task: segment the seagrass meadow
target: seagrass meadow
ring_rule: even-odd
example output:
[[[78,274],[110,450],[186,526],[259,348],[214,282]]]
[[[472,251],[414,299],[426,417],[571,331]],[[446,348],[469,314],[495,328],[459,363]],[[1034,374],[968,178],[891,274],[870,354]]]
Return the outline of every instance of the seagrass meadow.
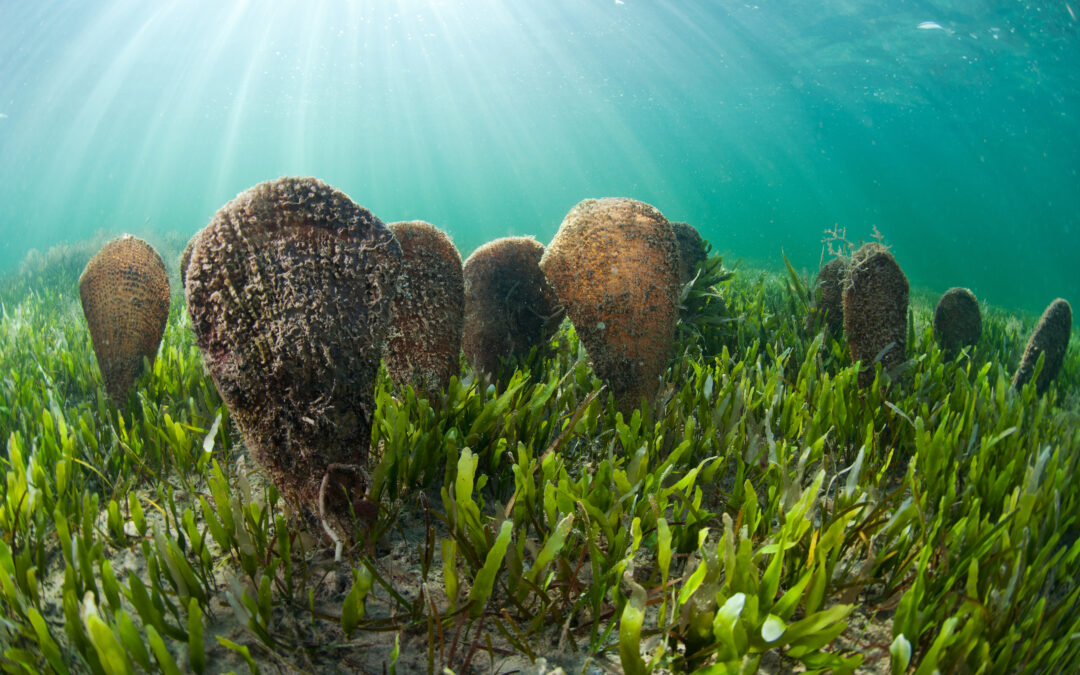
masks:
[[[565,322],[546,353],[534,353],[497,384],[464,364],[446,388],[429,398],[396,389],[383,369],[377,381],[369,494],[379,512],[338,555],[326,542],[306,534],[250,457],[202,364],[180,295],[175,295],[160,352],[124,400],[114,403],[105,389],[78,304],[76,278],[88,256],[76,246],[38,257],[0,283],[0,429],[5,445],[0,493],[0,666],[9,673],[252,672],[526,673],[943,672],[1069,672],[1080,668],[1080,589],[1075,580],[1080,552],[1080,351],[1074,331],[1062,371],[1041,397],[1032,382],[1018,391],[1009,384],[1035,320],[985,307],[980,342],[946,360],[929,325],[936,297],[913,293],[906,364],[862,389],[842,338],[808,320],[810,276],[725,268],[719,257],[709,257],[682,291],[678,343],[654,404],[623,417],[593,372],[571,326]],[[173,241],[162,256],[175,262],[183,242]]]

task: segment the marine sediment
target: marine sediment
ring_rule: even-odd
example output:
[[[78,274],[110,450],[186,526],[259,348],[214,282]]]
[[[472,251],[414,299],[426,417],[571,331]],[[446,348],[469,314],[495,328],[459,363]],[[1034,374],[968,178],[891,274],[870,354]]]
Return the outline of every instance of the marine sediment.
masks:
[[[312,526],[320,521],[338,532],[350,531],[352,514],[365,512],[364,479],[375,407],[373,387],[390,324],[391,309],[401,271],[401,249],[390,230],[372,213],[354,203],[347,195],[314,178],[283,178],[253,186],[222,207],[195,241],[187,270],[186,299],[194,333],[208,370],[252,454],[284,496]]]
[[[539,262],[544,252],[544,246],[531,237],[507,237],[494,240],[476,249],[465,262],[463,268],[465,314],[462,347],[468,362],[478,372],[498,377],[503,364],[525,357],[534,348],[546,344],[558,329],[563,317],[563,311],[553,290],[539,267]]]
[[[1036,390],[1039,395],[1044,394],[1062,367],[1070,335],[1072,320],[1071,306],[1065,299],[1057,298],[1046,308],[1027,343],[1019,366],[1014,375],[1012,383],[1014,388],[1019,389],[1030,382],[1040,355],[1045,355],[1042,368],[1036,380]]]
[[[672,349],[678,315],[679,280],[678,249],[672,228],[660,211],[645,203],[622,197],[584,200],[570,210],[539,264],[566,311],[591,359],[595,372],[614,395],[616,406],[626,415],[653,396]]]
[[[449,237],[435,226],[423,221],[392,222],[388,226],[402,248],[403,262],[399,291],[395,296],[385,358],[388,373],[399,388],[410,384],[430,397],[438,394],[459,371],[464,314],[464,287],[461,256]]]
[[[875,375],[875,362],[879,360],[886,371],[893,371],[906,360],[909,287],[907,279],[895,259],[886,247],[876,242],[870,242],[859,248],[852,256],[844,283],[843,298],[844,329],[852,360],[861,363],[862,367],[858,375],[858,385],[865,388],[873,383]]]
[[[122,402],[143,369],[144,359],[152,363],[157,353],[168,317],[170,301],[168,273],[162,258],[148,242],[130,235],[125,235],[107,243],[87,264],[79,280],[80,299],[99,367],[108,395],[117,405]]]

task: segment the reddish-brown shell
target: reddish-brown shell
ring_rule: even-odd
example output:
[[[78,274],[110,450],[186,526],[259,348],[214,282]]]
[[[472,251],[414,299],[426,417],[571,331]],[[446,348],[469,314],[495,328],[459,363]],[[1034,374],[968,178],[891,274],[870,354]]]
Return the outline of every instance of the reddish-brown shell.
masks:
[[[398,386],[410,384],[431,396],[440,392],[459,371],[464,313],[464,288],[461,256],[449,237],[435,226],[423,221],[394,222],[388,225],[402,249],[403,269],[399,290],[395,297],[385,359],[388,372]]]
[[[143,368],[144,358],[153,361],[157,353],[168,317],[170,298],[168,273],[162,258],[150,244],[136,237],[125,235],[107,243],[87,264],[79,280],[80,298],[101,373],[109,396],[117,403],[122,402]]]
[[[495,240],[478,248],[464,263],[465,315],[462,345],[466,358],[476,371],[493,375],[498,374],[501,362],[526,356],[532,348],[544,344],[553,336],[561,322],[563,313],[555,295],[540,269],[539,262],[544,252],[544,246],[531,237],[508,237]]]
[[[860,361],[863,367],[858,376],[859,387],[866,387],[874,382],[874,360],[880,356],[883,369],[893,370],[902,364],[906,358],[909,286],[908,281],[892,254],[881,244],[871,242],[864,245],[853,254],[844,283],[843,302],[844,329],[853,361]]]
[[[614,394],[617,405],[626,415],[640,404],[643,398],[652,398],[671,353],[676,328],[679,289],[677,244],[671,226],[658,210],[647,204],[622,197],[584,200],[571,209],[539,265],[561,301],[593,363],[594,369]]]

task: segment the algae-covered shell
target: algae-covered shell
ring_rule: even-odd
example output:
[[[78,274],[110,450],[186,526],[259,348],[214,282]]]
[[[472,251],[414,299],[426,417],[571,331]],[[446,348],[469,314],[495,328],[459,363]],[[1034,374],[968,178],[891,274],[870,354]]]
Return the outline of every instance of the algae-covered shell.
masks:
[[[388,224],[401,247],[403,256],[403,268],[400,287],[395,297],[385,359],[388,372],[398,386],[409,384],[423,388],[429,396],[436,394],[448,384],[451,377],[459,372],[464,310],[464,288],[460,253],[446,234],[434,226],[423,221],[409,221]]]
[[[464,263],[465,317],[462,345],[466,358],[476,371],[494,375],[499,373],[500,362],[525,357],[532,348],[546,343],[556,332],[564,315],[554,293],[540,269],[539,262],[544,252],[544,246],[531,237],[506,237],[489,242],[475,250]]]
[[[1020,389],[1030,381],[1040,354],[1045,354],[1043,366],[1036,381],[1036,390],[1039,395],[1043,394],[1062,367],[1070,336],[1072,320],[1071,306],[1065,299],[1057,298],[1046,308],[1027,343],[1021,362],[1013,378],[1013,388]]]
[[[651,398],[672,350],[678,315],[679,282],[677,244],[671,227],[660,211],[647,204],[622,197],[584,200],[571,209],[541,261],[541,267],[564,307],[591,359],[596,373],[608,386],[624,415],[640,405],[643,398]]]
[[[902,364],[906,358],[909,286],[907,279],[891,253],[881,244],[871,242],[864,245],[853,254],[844,284],[843,301],[844,327],[852,360],[862,362],[862,369],[857,377],[860,388],[872,384],[874,377],[874,362],[879,356],[883,367],[889,371]]]
[[[707,259],[707,252],[704,241],[697,229],[687,223],[679,222],[671,222],[670,225],[675,236],[678,254],[678,276],[680,286],[684,285],[694,277],[697,265]]]
[[[107,243],[87,264],[79,280],[80,297],[99,367],[108,394],[117,404],[123,400],[143,368],[144,358],[153,361],[157,353],[168,317],[170,298],[168,273],[162,258],[150,244],[136,237],[125,235]]]
[[[349,518],[343,507],[330,514],[319,514],[320,490],[332,465],[339,475],[361,475],[368,456],[375,402],[373,388],[389,325],[391,308],[400,272],[402,250],[383,222],[343,193],[314,178],[283,178],[256,185],[222,207],[196,240],[187,269],[186,299],[193,330],[207,367],[254,457],[285,497],[313,524],[321,517],[341,524]],[[332,496],[332,504],[356,503],[360,495]]]
[[[969,289],[954,287],[944,293],[936,306],[933,321],[933,333],[943,352],[950,355],[955,354],[964,347],[976,344],[981,336],[982,330],[982,319],[977,299]]]
[[[848,271],[849,260],[845,257],[839,256],[830,260],[821,267],[815,279],[814,286],[814,316],[824,316],[824,322],[831,334],[838,335],[842,332],[844,320],[843,307],[843,290]],[[812,322],[808,320],[808,327],[813,328]]]
[[[186,286],[187,267],[190,263],[192,251],[197,240],[201,233],[201,229],[193,235],[188,241],[180,256],[178,263],[182,291]]]

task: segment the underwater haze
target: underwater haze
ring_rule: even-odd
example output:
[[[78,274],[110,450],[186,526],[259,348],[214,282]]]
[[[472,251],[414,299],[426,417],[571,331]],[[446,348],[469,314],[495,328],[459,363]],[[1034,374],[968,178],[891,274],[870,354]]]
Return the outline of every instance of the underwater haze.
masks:
[[[624,196],[650,202],[672,220],[691,222],[725,256],[776,266],[783,250],[796,266],[816,271],[826,230],[842,227],[854,243],[880,230],[914,285],[934,292],[965,285],[988,303],[1037,313],[1058,295],[1080,303],[1080,26],[1075,1],[958,0],[954,2],[867,0],[725,2],[718,0],[391,0],[360,2],[306,0],[0,1],[0,270],[14,270],[30,249],[90,238],[96,231],[191,235],[234,195],[258,182],[284,175],[314,175],[343,190],[385,221],[425,219],[451,233],[463,255],[499,235],[532,234],[546,244],[571,206],[586,197]]]

